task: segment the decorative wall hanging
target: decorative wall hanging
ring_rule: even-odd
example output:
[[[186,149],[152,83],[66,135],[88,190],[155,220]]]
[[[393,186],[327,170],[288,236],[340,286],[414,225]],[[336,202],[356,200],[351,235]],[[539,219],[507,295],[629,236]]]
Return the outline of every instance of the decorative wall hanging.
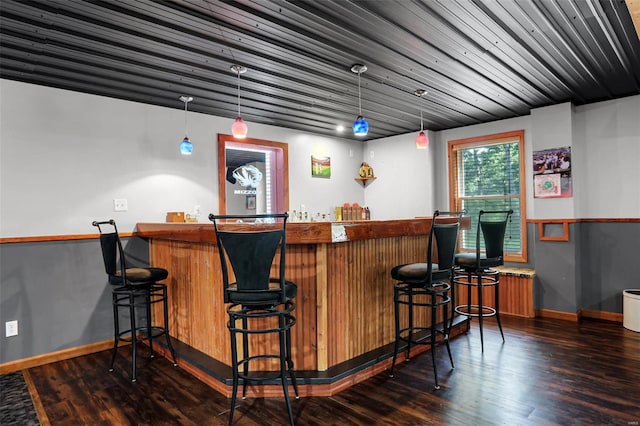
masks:
[[[311,159],[311,177],[331,178],[331,168],[330,157],[327,156],[323,157],[313,156],[312,154]]]
[[[572,193],[571,158],[571,147],[562,147],[550,149],[534,151],[533,156],[534,186],[534,198],[548,198],[571,197]]]

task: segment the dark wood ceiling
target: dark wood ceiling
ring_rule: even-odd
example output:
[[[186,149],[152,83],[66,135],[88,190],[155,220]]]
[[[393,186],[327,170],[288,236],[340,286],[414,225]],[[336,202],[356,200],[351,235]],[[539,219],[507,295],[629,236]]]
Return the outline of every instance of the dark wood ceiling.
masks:
[[[366,140],[417,131],[420,127],[420,108],[424,109],[424,128],[439,130],[529,114],[530,109],[572,100],[576,105],[640,94],[640,42],[625,0],[332,0],[251,0],[233,1],[197,0],[171,1],[125,0],[80,1],[66,0],[14,1],[0,0],[0,77],[180,109],[184,109],[180,95],[194,96],[188,110],[230,118],[237,116],[237,76],[230,68],[234,63],[246,66],[249,71],[241,76],[241,114],[250,127],[255,122],[335,136],[337,123],[345,125],[344,137],[353,138],[350,127],[358,113],[358,76],[349,70],[356,63],[366,64],[368,71],[361,75],[362,113],[371,125]],[[418,88],[429,92],[422,100],[413,94]]]

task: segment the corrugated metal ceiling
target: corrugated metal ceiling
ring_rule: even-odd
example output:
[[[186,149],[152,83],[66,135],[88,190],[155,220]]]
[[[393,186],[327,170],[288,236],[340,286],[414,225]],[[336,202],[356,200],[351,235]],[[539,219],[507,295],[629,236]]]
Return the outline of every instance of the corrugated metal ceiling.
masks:
[[[381,0],[377,1],[315,0],[169,1],[123,0],[84,1],[60,0],[23,1],[5,0],[0,1],[0,77],[181,109],[180,95],[194,96],[188,110],[232,118],[237,115],[237,76],[229,68],[236,63],[250,68],[241,78],[241,109],[244,120],[308,131],[334,136],[337,123],[347,127],[343,137],[353,137],[349,128],[358,112],[358,77],[349,70],[354,63],[366,64],[368,71],[361,75],[362,111],[371,126],[366,140],[417,131],[420,127],[420,108],[424,108],[424,127],[439,130],[528,114],[532,108],[569,101],[580,104],[640,94],[640,42],[625,0]],[[419,88],[429,92],[422,101],[412,93]]]

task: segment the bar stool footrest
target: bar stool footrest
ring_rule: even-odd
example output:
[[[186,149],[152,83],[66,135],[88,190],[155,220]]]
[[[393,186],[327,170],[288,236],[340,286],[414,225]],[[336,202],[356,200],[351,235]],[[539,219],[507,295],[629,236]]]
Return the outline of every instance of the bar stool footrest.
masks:
[[[478,316],[487,317],[491,317],[496,315],[496,309],[492,307],[488,306],[480,306],[475,304],[473,305],[459,305],[454,308],[454,312],[461,315],[469,317],[480,317]],[[472,309],[469,312],[469,306]]]

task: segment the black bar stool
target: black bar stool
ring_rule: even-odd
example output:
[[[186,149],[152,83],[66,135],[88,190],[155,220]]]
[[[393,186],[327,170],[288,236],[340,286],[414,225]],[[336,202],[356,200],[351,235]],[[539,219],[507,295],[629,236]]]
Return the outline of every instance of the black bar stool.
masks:
[[[279,380],[282,386],[290,423],[295,424],[288,389],[288,378],[293,386],[295,397],[299,398],[291,351],[291,328],[297,322],[293,314],[295,307],[293,300],[297,292],[296,284],[285,280],[286,242],[286,222],[289,215],[285,214],[235,215],[208,215],[214,225],[221,266],[224,289],[224,299],[229,317],[228,325],[231,341],[233,380],[229,426],[233,423],[234,410],[236,405],[239,382],[242,381],[242,399],[246,398],[246,384],[271,382]],[[278,334],[278,353],[269,353],[268,347],[256,354],[250,354],[250,336],[264,335]],[[279,371],[250,371],[252,362],[269,359],[278,360]],[[238,355],[238,336],[242,341],[242,356]],[[277,277],[270,276],[273,264]],[[230,281],[230,267],[236,282]],[[221,221],[229,221],[220,229]]]
[[[112,290],[112,300],[114,319],[114,343],[109,371],[112,371],[120,341],[131,342],[132,350],[132,364],[131,381],[136,383],[137,347],[138,342],[147,341],[150,352],[150,358],[154,358],[153,340],[164,336],[173,360],[173,365],[177,366],[176,360],[169,333],[167,298],[167,285],[157,282],[167,278],[169,272],[164,268],[146,267],[127,268],[125,255],[115,222],[112,218],[107,221],[95,221],[91,224],[97,227],[100,233],[100,241],[105,269],[110,284],[114,286]],[[163,314],[163,326],[154,325],[152,319],[152,306],[158,303],[162,304]],[[120,331],[119,311],[123,308],[129,313],[129,328]],[[138,325],[138,308],[144,309],[145,321],[143,325]]]
[[[439,389],[436,361],[436,347],[442,344],[446,345],[452,369],[454,364],[449,342],[449,334],[452,318],[449,314],[450,294],[455,252],[460,224],[464,212],[446,212],[434,211],[428,240],[426,262],[422,263],[406,264],[395,266],[391,271],[392,278],[398,281],[394,286],[395,344],[390,376],[393,377],[395,364],[401,340],[407,343],[405,360],[409,362],[411,346],[417,344],[430,344],[434,375],[435,389]],[[414,308],[428,308],[430,312],[430,322],[428,326],[414,324]],[[401,326],[400,309],[402,305],[407,306],[408,319],[406,328]],[[442,322],[438,323],[437,311],[442,306]],[[438,257],[438,263],[434,263],[434,238]]]
[[[499,311],[499,271],[493,268],[504,264],[504,242],[507,224],[514,210],[498,210],[490,211],[480,210],[478,218],[476,241],[476,250],[472,253],[459,253],[455,257],[454,285],[467,288],[467,303],[455,307],[454,312],[467,317],[467,330],[469,330],[471,318],[478,318],[482,351],[484,350],[483,335],[483,318],[495,316],[504,343],[504,336],[501,325]],[[485,305],[483,301],[483,288],[494,287],[494,307]],[[477,304],[472,303],[472,291],[474,287],[476,292]],[[482,251],[481,240],[484,244],[484,252]]]

